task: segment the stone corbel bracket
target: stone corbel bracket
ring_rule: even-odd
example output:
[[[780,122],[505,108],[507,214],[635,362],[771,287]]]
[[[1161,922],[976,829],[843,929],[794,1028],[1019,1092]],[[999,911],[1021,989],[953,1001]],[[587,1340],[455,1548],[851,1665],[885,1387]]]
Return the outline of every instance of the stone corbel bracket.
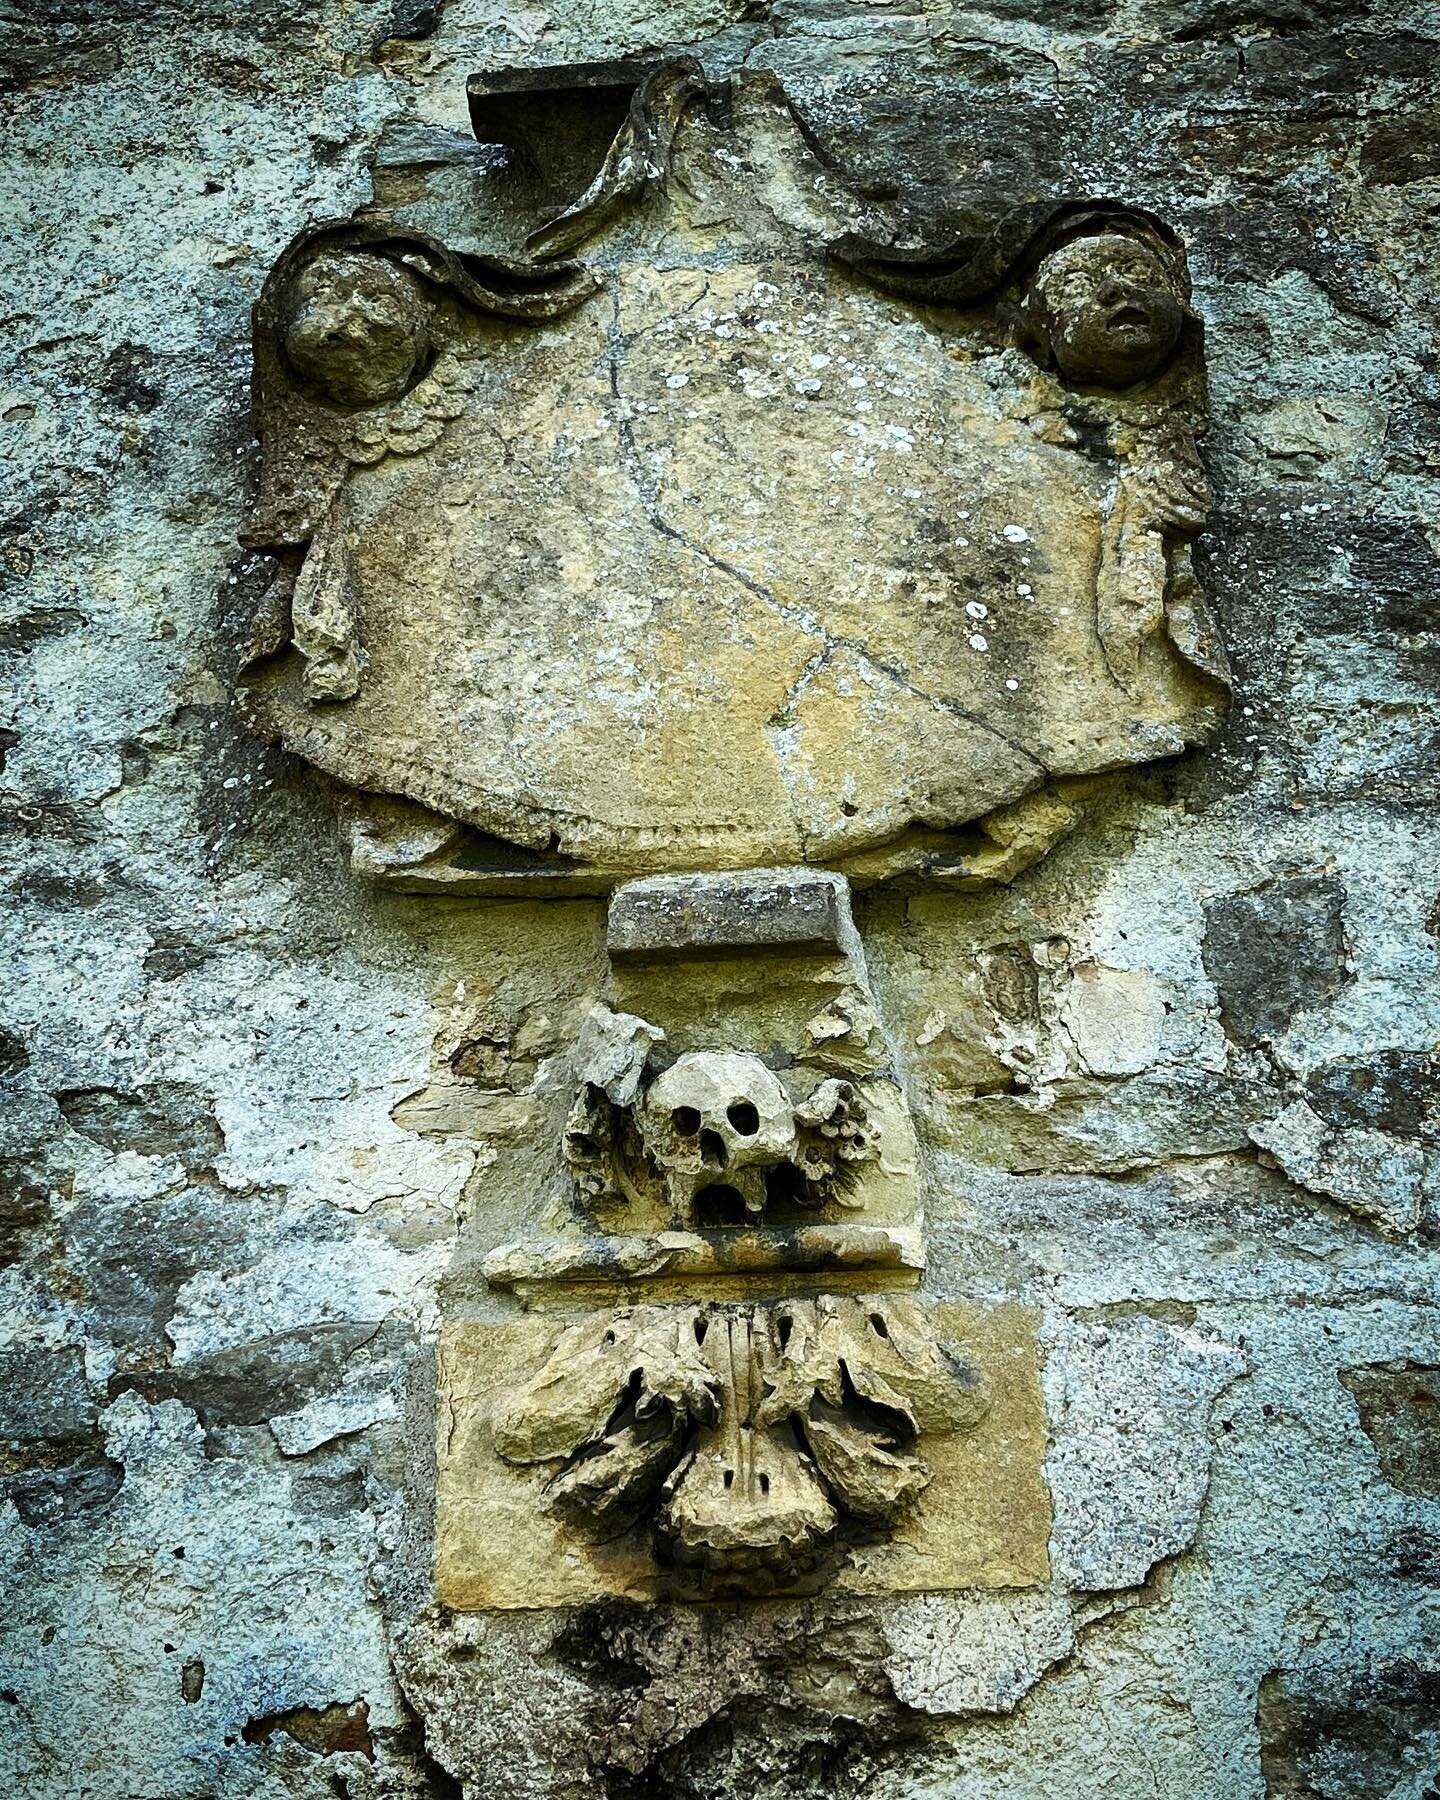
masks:
[[[511,1291],[529,1310],[509,1325],[456,1319],[442,1342],[438,1591],[452,1607],[562,1604],[607,1595],[704,1599],[811,1591],[832,1580],[863,1588],[1025,1584],[1045,1574],[1035,1318],[1027,1309],[931,1308],[913,1293],[924,1265],[918,1146],[893,1050],[882,1028],[843,876],[797,868],[644,879],[618,889],[609,912],[610,985],[585,1022],[569,1062],[573,1090],[547,1231],[496,1248],[483,1263],[490,1286]]]
[[[917,1142],[891,1047],[882,1032],[843,877],[802,869],[727,876],[658,877],[620,888],[609,915],[610,993],[591,1011],[572,1055],[574,1098],[564,1132],[558,1230],[495,1249],[484,1263],[489,1283],[530,1296],[573,1284],[723,1278],[771,1283],[796,1276],[914,1282],[923,1267]]]

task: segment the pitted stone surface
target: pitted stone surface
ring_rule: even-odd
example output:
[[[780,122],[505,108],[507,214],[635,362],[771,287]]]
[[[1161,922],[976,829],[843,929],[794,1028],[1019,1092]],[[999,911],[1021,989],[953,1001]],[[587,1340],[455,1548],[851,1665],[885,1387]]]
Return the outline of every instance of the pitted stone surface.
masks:
[[[661,1788],[692,1800],[1253,1800],[1269,1785],[1354,1800],[1432,1776],[1440,1530],[1426,1492],[1427,1373],[1440,1366],[1430,1053],[1440,1036],[1435,752],[1434,21],[1420,6],[1066,0],[975,9],[671,4],[70,6],[2,24],[8,304],[0,392],[7,498],[0,524],[0,857],[7,980],[0,1008],[0,1335],[49,1393],[0,1443],[0,1789],[38,1799],[336,1800],[606,1800]],[[428,1542],[409,1537],[402,1495],[433,1444],[434,1380],[425,1360],[443,1307],[485,1306],[485,1250],[545,1229],[543,1157],[571,1099],[556,1070],[602,988],[605,912],[590,900],[464,908],[402,884],[465,894],[513,879],[514,849],[398,805],[357,829],[374,864],[403,882],[379,900],[339,865],[330,802],[232,724],[226,655],[274,582],[268,557],[232,558],[256,457],[247,414],[248,312],[268,268],[297,232],[372,204],[467,251],[518,254],[534,211],[471,125],[465,79],[478,70],[619,57],[663,45],[787,75],[816,160],[767,187],[759,213],[810,218],[835,168],[911,220],[982,237],[990,203],[1072,182],[1155,209],[1183,235],[1206,339],[1214,487],[1203,577],[1237,670],[1237,699],[1218,743],[1148,776],[1045,789],[968,833],[908,849],[912,891],[937,870],[961,892],[866,893],[857,908],[879,1003],[905,1061],[928,1175],[929,1294],[1043,1310],[1053,1403],[1044,1425],[1077,1515],[1112,1494],[1130,1531],[1067,1539],[1086,1572],[1139,1581],[1078,1600],[1059,1582],[1024,1591],[453,1617],[428,1611]],[[728,190],[691,195],[707,270],[739,261]],[[848,1028],[844,997],[815,1010],[817,1049]],[[556,892],[597,892],[541,851]],[[779,456],[792,418],[777,406],[763,425]],[[1213,1391],[1238,1350],[1249,1372]],[[1091,1340],[1122,1326],[1124,1356]]]
[[[833,877],[806,871],[757,871],[731,877],[661,877],[625,885],[614,895],[609,909],[607,945],[612,958],[638,960],[740,953],[746,950],[831,952],[850,948],[848,902]]]

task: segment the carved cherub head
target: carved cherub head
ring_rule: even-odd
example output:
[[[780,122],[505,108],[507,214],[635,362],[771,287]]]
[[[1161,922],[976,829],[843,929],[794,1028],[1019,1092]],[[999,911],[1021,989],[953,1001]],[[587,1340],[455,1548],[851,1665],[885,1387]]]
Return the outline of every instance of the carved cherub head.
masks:
[[[1032,275],[1027,305],[1031,326],[1067,381],[1114,388],[1127,387],[1155,373],[1175,348],[1185,320],[1187,306],[1173,271],[1155,248],[1138,238],[1108,233],[1074,238],[1046,256]]]
[[[292,370],[344,407],[364,408],[395,400],[410,386],[428,353],[430,311],[418,279],[394,262],[379,255],[331,252],[315,256],[295,275],[285,298],[281,324],[284,355]]]

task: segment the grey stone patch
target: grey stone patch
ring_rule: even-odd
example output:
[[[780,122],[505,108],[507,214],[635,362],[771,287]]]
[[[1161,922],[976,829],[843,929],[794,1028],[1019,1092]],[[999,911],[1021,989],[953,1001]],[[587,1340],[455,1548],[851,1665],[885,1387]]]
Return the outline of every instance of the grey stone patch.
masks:
[[[21,1343],[0,1352],[0,1439],[32,1443],[54,1443],[89,1435],[94,1429],[99,1412],[86,1381],[83,1351],[78,1347],[47,1348]]]
[[[396,120],[385,128],[376,147],[372,166],[376,169],[413,169],[457,166],[484,171],[501,160],[494,148],[477,142],[473,137],[412,121]]]
[[[336,1439],[366,1430],[375,1425],[392,1421],[400,1416],[399,1402],[393,1390],[359,1381],[334,1394],[317,1397],[293,1413],[271,1418],[269,1426],[279,1448],[286,1456],[302,1456]]]
[[[212,1115],[205,1095],[187,1083],[161,1082],[133,1094],[106,1088],[62,1090],[56,1097],[61,1112],[69,1126],[114,1155],[128,1152],[142,1156],[177,1160],[192,1174],[211,1167],[224,1148],[224,1135]]]
[[[98,83],[115,74],[121,66],[121,55],[117,44],[100,40],[100,34],[80,34],[67,38],[46,23],[21,20],[19,13],[7,21],[6,41],[0,49],[0,92]]]
[[[1250,1137],[1292,1179],[1314,1193],[1333,1200],[1365,1220],[1391,1233],[1411,1232],[1419,1223],[1428,1200],[1436,1193],[1439,1169],[1421,1146],[1371,1129],[1333,1130],[1305,1100],[1296,1100],[1273,1119],[1251,1128]]]
[[[123,1469],[116,1463],[100,1455],[87,1455],[78,1460],[53,1467],[26,1468],[0,1477],[0,1495],[12,1503],[22,1523],[33,1528],[52,1529],[72,1521],[83,1521],[88,1515],[102,1513],[123,1482]]]
[[[610,955],[617,960],[660,960],[677,956],[726,955],[754,949],[820,952],[847,949],[848,905],[838,878],[808,871],[757,871],[742,875],[659,877],[628,883],[617,890],[611,902],[607,939]]]
[[[1072,1604],[1064,1593],[1041,1591],[1010,1594],[965,1593],[920,1595],[897,1602],[887,1609],[883,1628],[891,1650],[883,1665],[900,1702],[930,1714],[1009,1713],[1049,1668],[1072,1652],[1076,1640]]]
[[[1355,1402],[1362,1427],[1373,1445],[1385,1480],[1400,1492],[1430,1500],[1440,1500],[1440,1368],[1408,1363],[1397,1366],[1374,1366],[1341,1371],[1340,1380]]]
[[[1277,1800],[1305,1800],[1310,1795],[1349,1800],[1431,1800],[1440,1763],[1440,1662],[1433,1657],[1377,1653],[1359,1667],[1325,1656],[1309,1664],[1273,1671],[1261,1682],[1257,1710],[1261,1769],[1267,1795]]]
[[[1193,1321],[1199,1305],[1212,1300],[1252,1300],[1284,1305],[1293,1294],[1337,1304],[1361,1303],[1379,1291],[1428,1303],[1440,1287],[1440,1254],[1422,1238],[1411,1239],[1401,1257],[1391,1239],[1357,1230],[1342,1210],[1316,1205],[1311,1195],[1254,1156],[1243,1154],[1181,1160],[1118,1181],[1099,1175],[1012,1176],[947,1157],[937,1158],[944,1177],[944,1220],[937,1223],[932,1195],[930,1277],[947,1295],[1025,1293],[1074,1309],[1129,1306],[1168,1307],[1171,1320]]]
[[[1248,1371],[1244,1353],[1230,1344],[1138,1315],[1100,1323],[1070,1322],[1058,1329],[1044,1378],[1052,1420],[1052,1446],[1045,1465],[1055,1511],[1050,1547],[1054,1578],[1080,1591],[1136,1587],[1157,1561],[1186,1549],[1194,1540],[1210,1478],[1210,1410],[1215,1399]]]
[[[94,1338],[113,1344],[121,1369],[151,1368],[169,1359],[172,1347],[165,1330],[183,1284],[202,1270],[241,1255],[264,1203],[231,1197],[216,1206],[212,1186],[167,1185],[162,1193],[128,1192],[120,1180],[114,1192],[85,1193],[63,1208],[63,1255],[65,1268]]]
[[[1075,1076],[1035,1094],[987,1094],[967,1103],[946,1132],[953,1146],[1017,1175],[1068,1173],[1127,1175],[1186,1159],[1213,1156],[1249,1147],[1249,1123],[1276,1101],[1273,1083],[1244,1075],[1217,1076],[1193,1065],[1173,1064],[1116,1081]]]
[[[343,1234],[291,1221],[291,1228],[243,1268],[201,1271],[182,1286],[166,1329],[175,1347],[174,1369],[183,1372],[223,1353],[238,1352],[242,1360],[255,1344],[270,1336],[281,1340],[338,1325],[371,1332],[377,1319],[424,1308],[449,1254],[449,1243],[424,1242],[418,1250],[402,1249],[371,1228]]]
[[[302,1412],[316,1395],[326,1395],[338,1383],[345,1363],[361,1346],[370,1343],[381,1329],[378,1323],[319,1323],[177,1361],[167,1368],[135,1378],[135,1385],[154,1403],[174,1399],[181,1401],[207,1427],[252,1425]],[[302,1425],[292,1427],[300,1437],[317,1427]]]
[[[419,41],[431,36],[440,26],[444,0],[402,0],[390,17],[383,42],[396,41]]]
[[[1327,473],[1332,479],[1352,479],[1364,465],[1372,463],[1390,417],[1390,409],[1380,402],[1343,395],[1304,395],[1277,400],[1246,427],[1274,480],[1284,481],[1312,479]]]
[[[1329,1125],[1340,1130],[1359,1127],[1440,1147],[1440,1060],[1434,1052],[1400,1049],[1383,1049],[1360,1055],[1340,1057],[1317,1068],[1305,1081],[1305,1099]]]
[[[1420,1528],[1401,1528],[1383,1544],[1377,1557],[1377,1565],[1386,1575],[1432,1588],[1440,1588],[1440,1535]]]
[[[391,1679],[365,1571],[374,1547],[373,1520],[363,1513],[313,1518],[295,1508],[288,1485],[231,1459],[207,1457],[195,1417],[173,1401],[155,1408],[130,1392],[104,1414],[107,1453],[126,1473],[100,1531],[31,1532],[0,1515],[0,1607],[8,1688],[16,1696],[0,1738],[0,1789],[12,1793],[232,1795],[265,1791],[313,1793],[311,1786],[280,1786],[274,1747],[244,1741],[243,1725],[292,1708],[365,1700],[372,1729],[403,1726],[404,1709]],[[182,1692],[182,1669],[197,1656],[206,1665],[203,1689],[192,1701]],[[125,1694],[125,1730],[116,1729],[116,1692]]]
[[[1317,876],[1280,880],[1252,892],[1221,897],[1206,902],[1203,953],[1206,972],[1215,984],[1227,1028],[1243,1043],[1273,1040],[1287,1032],[1297,1013],[1311,1010],[1337,995],[1347,980],[1343,887],[1336,878]]]

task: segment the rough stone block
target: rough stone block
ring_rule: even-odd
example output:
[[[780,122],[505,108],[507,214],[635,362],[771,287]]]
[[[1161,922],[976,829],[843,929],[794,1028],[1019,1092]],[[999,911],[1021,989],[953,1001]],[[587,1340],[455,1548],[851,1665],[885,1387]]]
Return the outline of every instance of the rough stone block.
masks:
[[[662,877],[627,884],[616,892],[609,913],[608,946],[613,959],[643,960],[728,955],[750,951],[822,953],[843,950],[847,908],[842,884],[834,877],[800,871],[755,871],[737,875]]]

